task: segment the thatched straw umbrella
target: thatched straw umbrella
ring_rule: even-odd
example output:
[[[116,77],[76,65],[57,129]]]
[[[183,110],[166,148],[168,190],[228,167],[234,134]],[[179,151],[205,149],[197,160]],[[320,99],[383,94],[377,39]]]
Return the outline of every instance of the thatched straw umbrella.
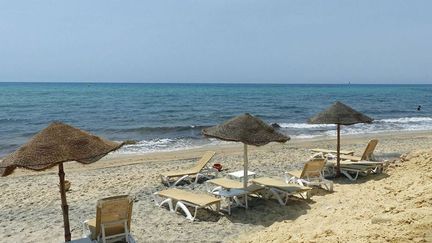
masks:
[[[340,125],[351,125],[359,123],[372,123],[373,119],[361,113],[342,103],[338,101],[332,105],[328,108],[315,116],[309,119],[308,122],[312,124],[337,124],[337,167],[336,176],[340,176]]]
[[[54,166],[58,165],[60,181],[60,190],[63,214],[65,235],[65,241],[71,241],[71,236],[69,223],[68,208],[66,198],[63,162],[76,161],[84,164],[88,164],[97,161],[108,153],[121,147],[123,144],[108,141],[71,126],[58,122],[54,122],[34,136],[30,141],[8,156],[0,163],[0,176],[6,176],[10,174],[18,167],[39,171],[45,170]]]
[[[227,141],[231,141],[242,142],[244,145],[244,188],[246,188],[248,179],[247,174],[248,168],[247,145],[261,146],[271,142],[280,142],[284,143],[290,139],[289,137],[275,131],[275,129],[259,119],[247,113],[233,118],[219,125],[201,130],[204,136],[216,138]]]

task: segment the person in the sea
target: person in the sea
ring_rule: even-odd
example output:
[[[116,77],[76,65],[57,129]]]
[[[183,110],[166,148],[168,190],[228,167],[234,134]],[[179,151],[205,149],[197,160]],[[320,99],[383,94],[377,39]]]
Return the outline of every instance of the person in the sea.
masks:
[[[417,108],[417,111],[420,111],[421,110],[421,106],[420,104]]]

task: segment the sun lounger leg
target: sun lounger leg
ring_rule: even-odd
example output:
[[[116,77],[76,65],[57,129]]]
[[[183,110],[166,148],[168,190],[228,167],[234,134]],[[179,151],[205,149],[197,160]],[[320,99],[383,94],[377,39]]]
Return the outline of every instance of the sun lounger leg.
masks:
[[[196,176],[195,180],[192,186],[193,189],[194,187],[198,182],[200,178],[200,177],[204,177],[204,175],[199,173],[196,175]]]
[[[238,205],[245,208],[246,209],[248,209],[248,195],[246,192],[244,195],[243,193],[244,199],[244,203],[240,201],[240,198],[238,198],[242,196],[238,195],[240,196],[235,196],[234,198],[236,201],[237,205]]]
[[[238,196],[234,196],[233,199],[237,205],[237,206],[244,207],[246,209],[248,209],[248,203],[247,194],[244,194],[244,197],[245,201],[243,204],[240,200]]]
[[[209,169],[208,169],[204,171],[206,173],[199,173],[197,174],[193,185],[192,186],[192,190],[194,187],[198,182],[200,178],[212,179],[211,178],[211,177],[210,173],[214,172],[215,174],[214,178],[215,177],[217,177],[219,171],[213,168]]]
[[[298,193],[301,198],[306,199],[310,199],[311,196],[310,191],[306,191],[308,192]],[[290,194],[287,194],[287,200],[289,195]]]
[[[289,198],[289,194],[285,194],[285,200],[283,204],[281,205],[286,205],[288,202]]]
[[[165,204],[167,204],[169,208],[170,211],[174,211],[173,208],[172,200],[173,199],[169,198],[164,199],[155,194],[153,194],[153,196],[155,203],[158,207],[162,207]]]
[[[333,192],[333,181],[326,180],[324,185],[325,185],[330,192]]]
[[[225,202],[227,204],[227,208],[222,208],[221,203],[217,203],[216,206],[216,207],[215,211],[220,212],[218,211],[223,210],[227,212],[228,212],[229,215],[231,215],[231,203],[232,205],[231,197],[221,197]],[[212,210],[212,206],[208,206],[211,208]]]
[[[165,204],[167,204],[169,208],[170,211],[173,211],[173,208],[172,199],[169,198],[164,200],[160,203],[159,207],[161,207]]]
[[[311,191],[308,191],[304,194],[306,194],[306,199],[308,199],[308,201],[311,197]]]
[[[242,206],[240,207],[245,207],[245,205],[243,205],[242,201],[241,203],[238,197],[236,196],[234,196],[233,199],[237,205]]]
[[[210,178],[207,176],[203,174],[199,173],[195,175],[197,176],[196,177],[192,185],[192,189],[194,189],[195,186],[198,182],[200,178]]]
[[[195,207],[195,212],[194,216],[192,216],[189,210],[185,204],[179,201],[178,201],[175,208],[175,212],[177,212],[178,208],[181,208],[184,213],[186,214],[186,218],[192,221],[193,221],[196,215],[197,211],[197,207]]]
[[[197,212],[198,208],[199,207],[195,207],[195,210],[193,218],[191,220],[193,221],[196,217]]]
[[[325,179],[321,179],[321,181],[319,181],[317,185],[319,185],[321,188],[323,185],[324,189],[325,189],[331,192],[333,191],[333,181]]]
[[[170,187],[174,187],[178,185],[177,184],[189,177],[189,175],[184,175],[186,176],[183,176],[173,183]]]
[[[378,166],[372,170],[373,173],[378,174],[382,173],[383,171],[383,166]]]
[[[357,170],[355,177],[353,177],[346,171],[342,170],[341,173],[345,175],[349,180],[354,181],[358,178],[359,173]]]
[[[286,200],[284,204],[284,202],[280,196],[278,192],[277,192],[272,188],[270,188],[269,191],[273,194],[280,204],[281,205],[286,205],[287,200],[288,198]],[[288,195],[286,196],[288,197]]]
[[[216,204],[216,212],[220,212],[221,206],[221,202],[220,202]]]
[[[294,181],[296,183],[302,186],[306,186],[304,185],[308,182],[301,179],[298,179]]]

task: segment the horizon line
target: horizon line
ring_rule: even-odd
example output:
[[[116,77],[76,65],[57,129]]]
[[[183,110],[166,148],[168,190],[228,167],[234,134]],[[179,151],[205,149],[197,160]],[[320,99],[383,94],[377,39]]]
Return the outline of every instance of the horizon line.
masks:
[[[363,82],[355,83],[350,82],[342,83],[319,83],[321,82],[313,83],[290,83],[276,82],[272,83],[258,82],[125,82],[95,81],[0,81],[0,83],[39,83],[50,84],[48,83],[57,84],[62,83],[69,84],[73,83],[88,84],[236,84],[234,85],[243,84],[249,84],[278,85],[431,85],[432,83],[361,83]]]

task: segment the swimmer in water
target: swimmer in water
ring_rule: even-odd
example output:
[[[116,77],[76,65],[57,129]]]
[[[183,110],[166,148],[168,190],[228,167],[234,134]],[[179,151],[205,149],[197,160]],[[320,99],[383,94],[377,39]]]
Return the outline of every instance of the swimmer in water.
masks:
[[[421,110],[421,106],[420,104],[417,108],[417,111],[420,111]]]

